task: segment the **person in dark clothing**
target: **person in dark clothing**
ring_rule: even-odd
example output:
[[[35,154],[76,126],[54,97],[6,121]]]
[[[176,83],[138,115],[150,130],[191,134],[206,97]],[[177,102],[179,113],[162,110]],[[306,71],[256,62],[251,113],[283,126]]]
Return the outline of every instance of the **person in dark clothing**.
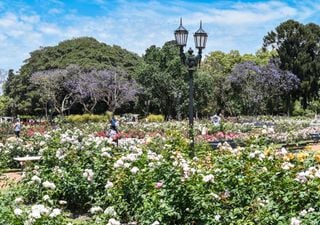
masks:
[[[116,121],[115,117],[112,117],[111,121],[110,119],[110,129],[116,131],[114,132],[118,133],[117,124],[117,119]]]

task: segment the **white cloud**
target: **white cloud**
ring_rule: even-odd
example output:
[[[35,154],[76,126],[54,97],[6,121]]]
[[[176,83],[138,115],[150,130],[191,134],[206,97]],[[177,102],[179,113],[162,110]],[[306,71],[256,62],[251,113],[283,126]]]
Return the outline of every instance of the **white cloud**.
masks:
[[[81,16],[76,8],[62,8],[64,3],[57,0],[49,0],[55,7],[51,7],[48,11],[48,15],[41,15],[34,12],[19,11],[14,13],[10,11],[0,16],[0,54],[0,68],[13,68],[18,69],[21,65],[23,60],[28,57],[28,53],[42,46],[54,45],[63,40],[81,36],[91,36],[110,45],[117,45],[142,55],[147,47],[153,45],[162,46],[165,41],[173,40],[173,31],[179,26],[179,19],[182,15],[184,25],[190,32],[189,44],[193,47],[192,33],[198,29],[200,20],[203,20],[203,28],[209,33],[208,45],[204,53],[216,50],[228,51],[232,49],[238,49],[243,53],[256,51],[261,44],[263,36],[270,30],[275,28],[279,23],[291,18],[304,21],[317,14],[320,5],[311,2],[292,5],[279,1],[272,1],[253,3],[234,3],[230,1],[228,7],[216,3],[204,4],[179,1],[166,2],[156,1],[141,2],[120,0],[116,2],[111,2],[100,0],[95,0],[94,4],[100,4],[102,9],[108,8],[108,4],[119,4],[112,10],[107,10],[104,16]],[[54,20],[50,19],[49,14],[54,15]]]
[[[8,13],[6,14],[1,18],[0,19],[0,28],[9,28],[15,25],[17,21],[17,17],[12,13]]]
[[[49,10],[48,13],[51,14],[55,15],[63,13],[63,10],[61,9],[55,8],[53,8]]]
[[[40,16],[38,15],[34,15],[26,16],[28,15],[23,15],[20,17],[21,21],[22,21],[26,23],[33,24],[38,23],[40,20]]]
[[[65,5],[63,1],[61,0],[48,0],[48,3],[52,3],[52,4],[60,6],[64,6]]]
[[[53,24],[46,23],[42,23],[39,27],[39,31],[44,35],[62,35],[62,31],[61,30],[57,25]]]
[[[218,25],[230,25],[234,26],[243,25],[247,26],[253,24],[259,24],[277,20],[297,15],[297,9],[291,7],[284,3],[278,2],[270,2],[266,3],[242,3],[236,4],[227,9],[212,8],[206,9],[203,11],[196,12],[191,14],[191,17],[187,18],[186,22],[192,24],[199,20],[198,18],[200,18],[207,23]]]
[[[107,1],[105,0],[92,0],[92,2],[99,5],[103,5],[107,3]]]

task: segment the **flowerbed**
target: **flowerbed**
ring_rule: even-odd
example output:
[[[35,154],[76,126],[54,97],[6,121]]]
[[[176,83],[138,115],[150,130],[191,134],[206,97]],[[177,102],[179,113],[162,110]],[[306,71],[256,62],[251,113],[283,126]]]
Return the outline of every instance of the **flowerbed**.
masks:
[[[147,130],[143,139],[123,138],[117,148],[111,140],[103,136],[95,135],[102,129],[102,125],[94,124],[78,128],[64,127],[46,132],[44,135],[36,134],[16,144],[22,148],[24,153],[32,149],[34,153],[42,155],[42,160],[25,168],[25,173],[21,182],[0,193],[0,224],[37,224],[61,225],[72,224],[106,224],[110,225],[121,224],[169,224],[315,224],[320,218],[320,200],[319,196],[320,176],[320,155],[311,152],[295,154],[289,152],[285,149],[277,149],[270,146],[251,144],[244,148],[233,149],[225,145],[214,151],[204,141],[196,145],[196,158],[190,158],[188,140],[179,129],[163,129],[162,135],[148,135]],[[8,151],[9,145],[2,145],[1,152]],[[76,215],[86,215],[86,220],[78,220]],[[150,127],[148,132],[154,132]],[[92,133],[92,126],[96,127]]]

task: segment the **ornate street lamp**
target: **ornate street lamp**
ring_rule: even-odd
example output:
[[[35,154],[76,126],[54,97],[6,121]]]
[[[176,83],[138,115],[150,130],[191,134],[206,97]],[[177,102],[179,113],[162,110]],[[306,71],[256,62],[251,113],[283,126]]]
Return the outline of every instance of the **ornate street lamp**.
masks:
[[[194,157],[194,141],[193,118],[193,73],[196,69],[200,65],[202,56],[202,49],[204,49],[206,45],[208,35],[202,28],[202,23],[200,20],[200,27],[194,35],[195,46],[198,50],[198,56],[193,55],[193,49],[189,48],[187,56],[184,52],[184,48],[187,44],[188,32],[182,25],[182,18],[180,18],[180,26],[176,29],[174,33],[176,42],[180,49],[180,54],[181,62],[186,65],[189,73],[189,131],[190,145],[191,149],[190,156]]]

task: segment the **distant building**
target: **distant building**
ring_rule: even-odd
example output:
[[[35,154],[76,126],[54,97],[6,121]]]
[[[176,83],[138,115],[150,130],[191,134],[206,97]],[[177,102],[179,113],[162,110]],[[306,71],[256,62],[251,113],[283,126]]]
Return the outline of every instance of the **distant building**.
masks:
[[[15,121],[14,120],[14,117],[0,117],[0,123],[11,122]]]

